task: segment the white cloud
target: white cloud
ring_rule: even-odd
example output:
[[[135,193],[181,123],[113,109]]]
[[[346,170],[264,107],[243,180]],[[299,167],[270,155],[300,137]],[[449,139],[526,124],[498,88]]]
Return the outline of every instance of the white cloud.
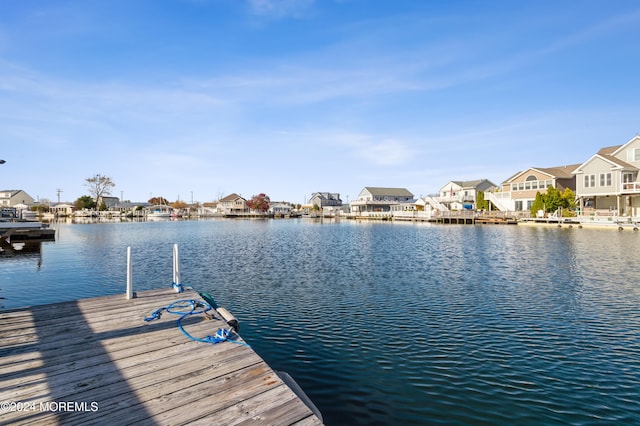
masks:
[[[404,164],[411,159],[412,154],[412,150],[404,144],[394,139],[389,139],[371,144],[355,151],[358,155],[374,164],[386,166],[392,166]]]
[[[325,135],[324,138],[328,140],[332,140],[336,143],[346,148],[350,151],[352,155],[363,161],[373,165],[382,166],[396,166],[404,164],[410,161],[414,155],[414,150],[406,143],[394,138],[381,138],[369,135],[351,134],[340,134],[331,136]]]

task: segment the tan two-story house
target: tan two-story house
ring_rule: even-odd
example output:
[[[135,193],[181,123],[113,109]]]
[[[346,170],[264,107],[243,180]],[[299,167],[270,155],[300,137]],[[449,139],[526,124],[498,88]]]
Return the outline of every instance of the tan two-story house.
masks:
[[[217,206],[218,212],[230,215],[243,213],[248,211],[246,203],[246,199],[237,194],[233,193],[219,200]]]
[[[562,192],[567,188],[576,191],[576,178],[573,172],[580,165],[574,164],[570,165],[544,168],[532,167],[519,172],[512,176],[502,183],[502,194],[495,194],[506,196],[503,201],[509,201],[511,208],[515,211],[529,211],[535,199],[537,193],[545,194],[549,186],[557,189]]]
[[[576,179],[576,192],[580,208],[581,214],[586,215],[599,212],[608,212],[615,215],[640,218],[640,136],[637,135],[625,144],[603,148],[585,162],[577,167],[574,172]]]

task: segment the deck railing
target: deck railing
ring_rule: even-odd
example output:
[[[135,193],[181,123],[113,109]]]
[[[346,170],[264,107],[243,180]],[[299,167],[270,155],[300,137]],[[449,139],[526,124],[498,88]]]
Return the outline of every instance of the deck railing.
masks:
[[[622,184],[623,191],[628,192],[640,192],[640,182],[627,182]]]

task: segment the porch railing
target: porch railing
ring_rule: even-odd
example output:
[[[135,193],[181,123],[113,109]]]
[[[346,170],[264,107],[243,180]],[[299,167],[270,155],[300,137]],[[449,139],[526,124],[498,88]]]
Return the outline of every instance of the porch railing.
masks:
[[[640,182],[627,182],[622,184],[623,191],[628,192],[640,192]]]

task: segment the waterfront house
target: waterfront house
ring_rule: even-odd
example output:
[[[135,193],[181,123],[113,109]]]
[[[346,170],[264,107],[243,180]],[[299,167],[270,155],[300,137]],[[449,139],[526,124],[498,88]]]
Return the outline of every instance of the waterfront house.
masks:
[[[581,214],[608,214],[631,217],[640,217],[640,136],[636,135],[624,145],[619,145],[603,148],[585,162],[579,165],[574,171],[576,178],[576,190]]]
[[[342,201],[339,193],[317,192],[313,193],[308,203],[312,206],[318,206],[321,210],[325,207],[337,207],[342,206]]]
[[[215,217],[220,215],[221,213],[218,212],[218,202],[204,202],[201,206],[197,207],[196,212],[197,216],[202,217]]]
[[[291,214],[291,212],[292,208],[290,204],[285,202],[274,202],[270,204],[268,212],[273,215],[280,216],[286,216]]]
[[[61,217],[73,216],[75,209],[73,205],[66,203],[61,203],[50,207],[50,211],[54,216]]]
[[[475,210],[477,197],[479,192],[485,192],[497,188],[496,185],[487,179],[478,179],[480,180],[462,181],[451,181],[440,188],[439,193],[438,202],[445,206],[447,210]]]
[[[576,180],[573,172],[579,164],[577,164],[543,168],[539,167],[531,167],[523,171],[520,171],[510,177],[502,183],[502,192],[485,193],[485,199],[489,200],[498,210],[507,211],[529,211],[535,199],[537,193],[546,194],[548,187],[550,186],[557,189],[562,192],[567,188],[575,192],[576,188]]]
[[[359,194],[357,199],[351,202],[351,213],[376,212],[389,212],[393,210],[393,207],[397,207],[403,204],[414,203],[414,195],[405,188],[365,187]]]
[[[14,207],[18,204],[24,204],[28,206],[31,206],[35,204],[35,200],[23,190],[4,190],[0,192],[0,207],[5,208]]]
[[[237,194],[233,193],[227,196],[226,196],[218,201],[218,212],[225,214],[236,214],[243,213],[248,211],[246,204],[246,199]]]
[[[98,208],[100,208],[103,204],[105,205],[107,210],[114,210],[114,209],[120,202],[119,198],[118,197],[114,197],[108,196],[104,195],[106,196],[99,196],[96,202]]]

